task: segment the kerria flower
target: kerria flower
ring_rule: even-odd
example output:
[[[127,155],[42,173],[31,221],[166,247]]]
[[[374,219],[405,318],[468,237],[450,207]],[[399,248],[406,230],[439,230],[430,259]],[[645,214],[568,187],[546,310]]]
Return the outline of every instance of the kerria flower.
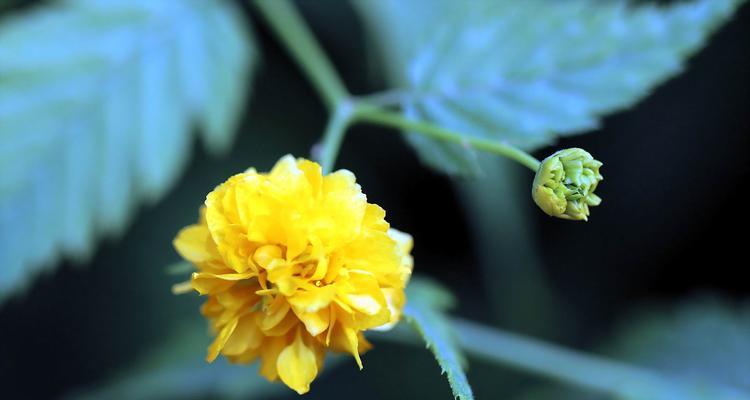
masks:
[[[260,373],[272,382],[278,378],[300,394],[305,393],[322,367],[327,351],[352,353],[361,370],[360,354],[371,347],[362,334],[366,329],[390,327],[399,320],[405,301],[404,289],[412,271],[411,236],[389,228],[383,208],[368,202],[351,172],[342,170],[323,176],[319,164],[287,155],[279,160],[270,173],[259,173],[252,169],[231,177],[208,195],[198,223],[182,229],[174,241],[177,251],[197,268],[190,281],[175,287],[178,292],[192,289],[208,297],[201,310],[210,322],[215,339],[208,349],[207,361],[211,362],[221,354],[234,363],[248,363],[260,359]]]

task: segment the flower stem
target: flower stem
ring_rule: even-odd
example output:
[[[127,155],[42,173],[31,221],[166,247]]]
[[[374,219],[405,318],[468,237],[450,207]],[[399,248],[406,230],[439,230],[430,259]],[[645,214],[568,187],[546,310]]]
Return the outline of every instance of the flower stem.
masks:
[[[355,111],[355,122],[359,121],[397,128],[408,134],[421,134],[436,139],[463,145],[509,158],[520,163],[535,172],[539,169],[540,162],[529,154],[512,146],[495,141],[477,138],[456,132],[427,122],[408,119],[396,112],[389,111],[363,103],[359,103]]]
[[[350,124],[360,121],[398,128],[409,134],[422,134],[436,139],[459,144],[507,157],[524,165],[536,172],[540,162],[530,155],[515,147],[494,141],[472,137],[423,121],[410,120],[397,113],[383,109],[375,105],[378,101],[389,100],[392,94],[381,100],[373,99],[373,105],[366,100],[359,100],[353,108],[351,97],[332,65],[298,11],[288,0],[255,0],[253,3],[321,95],[327,106],[333,113],[324,135],[320,157],[324,173],[331,172],[347,128]]]
[[[286,46],[295,60],[321,95],[330,110],[335,110],[340,103],[348,99],[349,95],[345,87],[328,58],[323,51],[297,9],[287,0],[257,0],[253,3],[282,43]]]
[[[323,174],[327,174],[332,171],[346,131],[352,120],[353,114],[353,109],[352,105],[349,101],[345,101],[338,104],[331,117],[325,130],[321,144],[321,150],[319,159]]]

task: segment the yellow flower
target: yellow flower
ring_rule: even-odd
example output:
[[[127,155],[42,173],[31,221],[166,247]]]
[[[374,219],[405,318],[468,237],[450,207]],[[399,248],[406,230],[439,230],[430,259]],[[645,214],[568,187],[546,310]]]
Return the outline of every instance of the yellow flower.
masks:
[[[252,169],[232,177],[208,194],[199,223],[182,229],[174,241],[177,251],[196,266],[198,272],[193,273],[190,286],[208,299],[201,308],[216,336],[208,351],[207,361],[212,362],[220,353],[235,363],[248,363],[260,358],[260,373],[272,382],[278,378],[300,394],[305,393],[322,367],[328,350],[352,353],[361,369],[360,353],[371,347],[362,334],[363,330],[390,326],[398,321],[405,301],[404,288],[411,274],[411,236],[389,228],[383,208],[368,202],[351,172],[342,170],[323,176],[319,164],[287,155],[279,160],[270,173],[259,173]]]

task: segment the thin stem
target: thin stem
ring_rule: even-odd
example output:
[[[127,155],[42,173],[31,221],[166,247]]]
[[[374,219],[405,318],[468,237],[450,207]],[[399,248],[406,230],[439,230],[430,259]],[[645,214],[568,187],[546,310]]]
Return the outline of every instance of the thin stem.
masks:
[[[357,97],[357,101],[374,106],[387,107],[397,107],[402,105],[406,96],[404,90],[400,89],[390,89],[380,92],[378,92]]]
[[[348,127],[352,120],[353,114],[353,109],[352,104],[348,101],[344,101],[337,106],[329,121],[323,136],[319,159],[323,174],[327,174],[331,172],[333,168],[345,134]]]
[[[349,95],[344,85],[297,9],[287,0],[254,0],[254,4],[266,20],[273,31],[290,52],[292,56],[322,96],[328,108],[333,111],[342,101],[347,99]]]
[[[401,116],[397,113],[384,110],[366,100],[358,102],[353,111],[350,102],[350,96],[335,70],[301,16],[289,0],[254,0],[254,4],[269,25],[322,96],[329,109],[334,111],[323,139],[321,153],[321,161],[324,172],[331,172],[346,130],[352,121],[361,121],[399,128],[405,132],[423,134],[433,138],[464,145],[510,158],[526,166],[536,172],[540,162],[528,154],[511,146],[493,141],[470,137],[426,122],[410,120]],[[391,103],[399,96],[399,92],[392,92],[369,100],[376,102]]]
[[[539,169],[540,162],[532,156],[525,152],[512,146],[495,141],[477,138],[462,134],[427,122],[408,119],[395,112],[389,111],[363,103],[359,103],[355,112],[355,121],[368,122],[398,128],[409,134],[423,134],[432,138],[467,146],[503,156],[518,162],[535,172]]]

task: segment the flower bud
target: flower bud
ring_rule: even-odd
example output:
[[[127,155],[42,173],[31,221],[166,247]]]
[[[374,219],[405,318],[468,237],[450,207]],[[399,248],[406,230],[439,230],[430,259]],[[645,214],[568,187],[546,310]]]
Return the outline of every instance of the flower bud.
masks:
[[[596,160],[585,150],[578,148],[572,148],[557,151],[542,161],[534,179],[532,190],[532,196],[536,204],[548,215],[560,218],[574,220],[587,220],[590,206],[598,206],[601,202],[601,198],[594,194],[597,185],[603,178],[599,171],[602,163]]]

